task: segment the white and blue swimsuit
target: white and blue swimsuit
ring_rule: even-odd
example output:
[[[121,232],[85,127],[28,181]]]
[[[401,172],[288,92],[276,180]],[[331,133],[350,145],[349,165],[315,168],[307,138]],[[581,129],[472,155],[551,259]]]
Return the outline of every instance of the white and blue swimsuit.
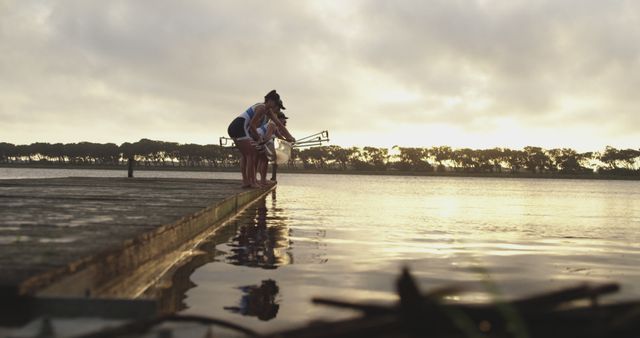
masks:
[[[250,135],[249,129],[252,118],[255,116],[256,112],[255,108],[264,103],[256,103],[250,107],[244,112],[231,122],[228,128],[228,133],[230,137],[237,141],[240,140],[252,140],[251,133]],[[268,120],[267,116],[264,116],[263,121],[258,125],[262,126],[266,125]]]

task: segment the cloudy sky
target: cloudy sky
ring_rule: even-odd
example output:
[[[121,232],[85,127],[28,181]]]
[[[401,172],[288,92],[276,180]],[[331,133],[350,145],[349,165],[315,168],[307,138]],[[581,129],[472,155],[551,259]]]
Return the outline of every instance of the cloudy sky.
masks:
[[[569,147],[583,151],[600,150],[607,146],[639,148],[640,137],[640,2],[615,0],[477,0],[266,1],[66,0],[54,1],[0,0],[0,141],[22,144],[37,142],[129,142],[145,138],[184,143],[216,144],[233,118],[274,88],[282,94],[292,133],[298,138],[325,129],[330,132],[333,145],[422,146],[446,145],[472,148],[541,146],[546,148]]]

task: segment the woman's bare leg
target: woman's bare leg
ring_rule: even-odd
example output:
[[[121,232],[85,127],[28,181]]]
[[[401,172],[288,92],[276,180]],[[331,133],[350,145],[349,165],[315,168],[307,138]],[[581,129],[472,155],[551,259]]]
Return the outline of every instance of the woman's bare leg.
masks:
[[[236,141],[236,145],[240,151],[242,156],[241,161],[241,167],[243,182],[243,187],[259,187],[256,183],[255,172],[255,149],[249,140],[240,140]]]
[[[246,164],[246,156],[243,154],[241,154],[240,165],[240,167],[242,175],[243,186],[245,185],[247,181],[246,174],[246,168],[245,170]]]
[[[246,158],[248,159],[246,167],[247,169],[247,176],[250,183],[250,187],[254,188],[261,187],[257,184],[256,177],[256,168],[257,156],[257,152],[255,149],[255,147],[251,146],[251,154]]]
[[[258,171],[260,175],[260,179],[259,184],[260,184],[264,186],[267,184],[266,178],[268,165],[268,161],[267,157],[263,154],[260,154],[258,160]]]

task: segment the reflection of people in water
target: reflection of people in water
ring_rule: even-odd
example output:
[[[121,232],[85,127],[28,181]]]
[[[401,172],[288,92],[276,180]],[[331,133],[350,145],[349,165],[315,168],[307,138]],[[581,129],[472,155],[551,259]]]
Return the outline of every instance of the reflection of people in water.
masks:
[[[289,264],[290,258],[287,249],[289,244],[288,237],[288,228],[278,224],[273,224],[267,227],[267,214],[266,199],[261,199],[256,209],[255,223],[242,226],[230,243],[232,254],[227,259],[231,264],[270,269],[274,269],[279,266]]]
[[[198,248],[195,255],[181,265],[176,268],[166,281],[160,282],[145,291],[144,297],[156,299],[158,311],[163,314],[170,314],[189,308],[185,302],[187,291],[197,286],[190,278],[194,271],[202,266],[215,261],[216,257],[219,253],[215,250],[215,246],[223,240],[213,236],[201,244]]]
[[[276,299],[279,289],[275,281],[269,279],[262,281],[260,286],[254,285],[244,286],[239,288],[244,294],[241,299],[239,306],[224,307],[224,309],[232,312],[241,314],[245,316],[255,316],[261,320],[266,321],[275,318],[279,309],[279,304],[277,304]]]
[[[267,210],[267,197],[256,202],[257,208],[249,208],[238,218],[227,227],[223,227],[201,244],[194,251],[195,255],[174,270],[145,293],[145,297],[157,299],[159,308],[162,313],[172,313],[188,308],[188,301],[185,302],[187,292],[197,285],[191,280],[192,273],[202,266],[214,262],[225,261],[232,264],[273,269],[293,262],[293,257],[290,251],[288,218],[282,215],[283,209],[277,207],[275,189],[271,195],[271,202]],[[231,252],[221,248],[225,244],[229,246]]]

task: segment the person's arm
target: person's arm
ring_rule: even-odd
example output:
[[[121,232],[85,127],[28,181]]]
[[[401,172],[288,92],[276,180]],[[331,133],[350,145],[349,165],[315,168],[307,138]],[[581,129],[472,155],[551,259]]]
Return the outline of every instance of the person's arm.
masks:
[[[277,138],[284,139],[283,135],[281,134],[277,128],[275,128],[274,132],[274,136]]]
[[[270,118],[276,125],[279,131],[286,139],[287,140],[291,142],[295,142],[295,138],[289,133],[286,127],[281,123],[277,117],[277,115],[274,111],[263,108],[268,112],[267,113]]]
[[[258,131],[257,132],[258,124],[262,119],[262,118],[265,113],[266,109],[264,105],[260,105],[256,107],[255,108],[255,113],[251,120],[249,124],[249,132],[253,135],[248,135],[255,139],[253,140],[260,141],[260,137]]]
[[[263,137],[264,141],[270,140],[274,134],[274,132],[277,136],[277,128],[275,124],[273,123],[269,123],[266,131]]]
[[[280,139],[286,140],[286,137],[281,133],[280,132],[278,128],[275,128],[275,136]]]

